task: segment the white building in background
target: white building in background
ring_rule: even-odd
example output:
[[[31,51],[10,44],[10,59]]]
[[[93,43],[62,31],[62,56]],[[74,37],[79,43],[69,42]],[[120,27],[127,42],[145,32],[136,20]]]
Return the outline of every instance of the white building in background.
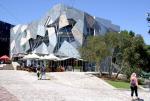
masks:
[[[40,54],[48,54],[52,53],[62,56],[60,55],[71,57],[80,58],[80,55],[78,49],[81,45],[82,46],[86,38],[87,37],[93,35],[99,35],[104,34],[111,31],[115,32],[119,32],[120,31],[120,27],[111,23],[111,21],[97,17],[92,16],[87,13],[71,7],[61,4],[57,4],[59,5],[56,5],[45,14],[41,19],[37,20],[25,25],[21,25],[21,24],[17,25],[11,29],[11,33],[10,38],[11,36],[10,45],[10,56],[13,57],[14,55],[21,54],[35,53]]]

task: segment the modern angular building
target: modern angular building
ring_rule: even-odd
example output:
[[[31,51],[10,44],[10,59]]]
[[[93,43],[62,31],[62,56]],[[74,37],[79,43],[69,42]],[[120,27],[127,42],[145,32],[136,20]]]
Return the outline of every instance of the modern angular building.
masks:
[[[21,54],[35,53],[40,54],[48,54],[53,53],[60,56],[65,56],[69,57],[80,58],[80,54],[79,53],[78,48],[83,45],[87,37],[92,35],[93,36],[104,34],[111,31],[116,32],[120,31],[120,27],[111,23],[111,21],[97,17],[91,16],[91,15],[87,13],[74,8],[61,4],[57,4],[59,5],[56,5],[45,14],[41,19],[37,20],[25,25],[21,25],[21,24],[16,26],[11,29],[11,38],[10,47],[11,45],[10,52],[11,56],[13,57],[14,55]]]
[[[0,56],[5,55],[9,56],[10,42],[10,29],[14,26],[10,24],[2,21],[0,21]]]

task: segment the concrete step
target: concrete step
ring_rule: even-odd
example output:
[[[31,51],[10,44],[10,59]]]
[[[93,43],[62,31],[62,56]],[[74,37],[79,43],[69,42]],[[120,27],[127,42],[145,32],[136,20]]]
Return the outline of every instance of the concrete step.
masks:
[[[2,70],[14,70],[14,66],[13,68],[12,64],[6,64],[2,66],[1,69]]]

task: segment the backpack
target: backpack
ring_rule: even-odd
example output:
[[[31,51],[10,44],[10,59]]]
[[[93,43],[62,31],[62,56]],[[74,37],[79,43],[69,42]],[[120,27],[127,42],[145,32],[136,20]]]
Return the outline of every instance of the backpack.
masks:
[[[136,81],[137,80],[133,79],[131,81],[131,86],[134,87],[136,86]]]

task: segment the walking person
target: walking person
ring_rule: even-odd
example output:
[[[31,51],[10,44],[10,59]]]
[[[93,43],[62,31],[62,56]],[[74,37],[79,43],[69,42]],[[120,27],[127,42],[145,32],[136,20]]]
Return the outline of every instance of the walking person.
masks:
[[[41,79],[46,79],[44,78],[46,70],[46,69],[44,65],[44,63],[41,68]]]
[[[40,70],[40,68],[38,66],[36,69],[37,76],[39,81],[40,78],[40,73],[41,75]]]
[[[130,78],[130,82],[131,94],[132,100],[134,100],[133,96],[135,92],[136,99],[140,99],[138,97],[138,82],[137,78],[136,73],[132,73]]]

